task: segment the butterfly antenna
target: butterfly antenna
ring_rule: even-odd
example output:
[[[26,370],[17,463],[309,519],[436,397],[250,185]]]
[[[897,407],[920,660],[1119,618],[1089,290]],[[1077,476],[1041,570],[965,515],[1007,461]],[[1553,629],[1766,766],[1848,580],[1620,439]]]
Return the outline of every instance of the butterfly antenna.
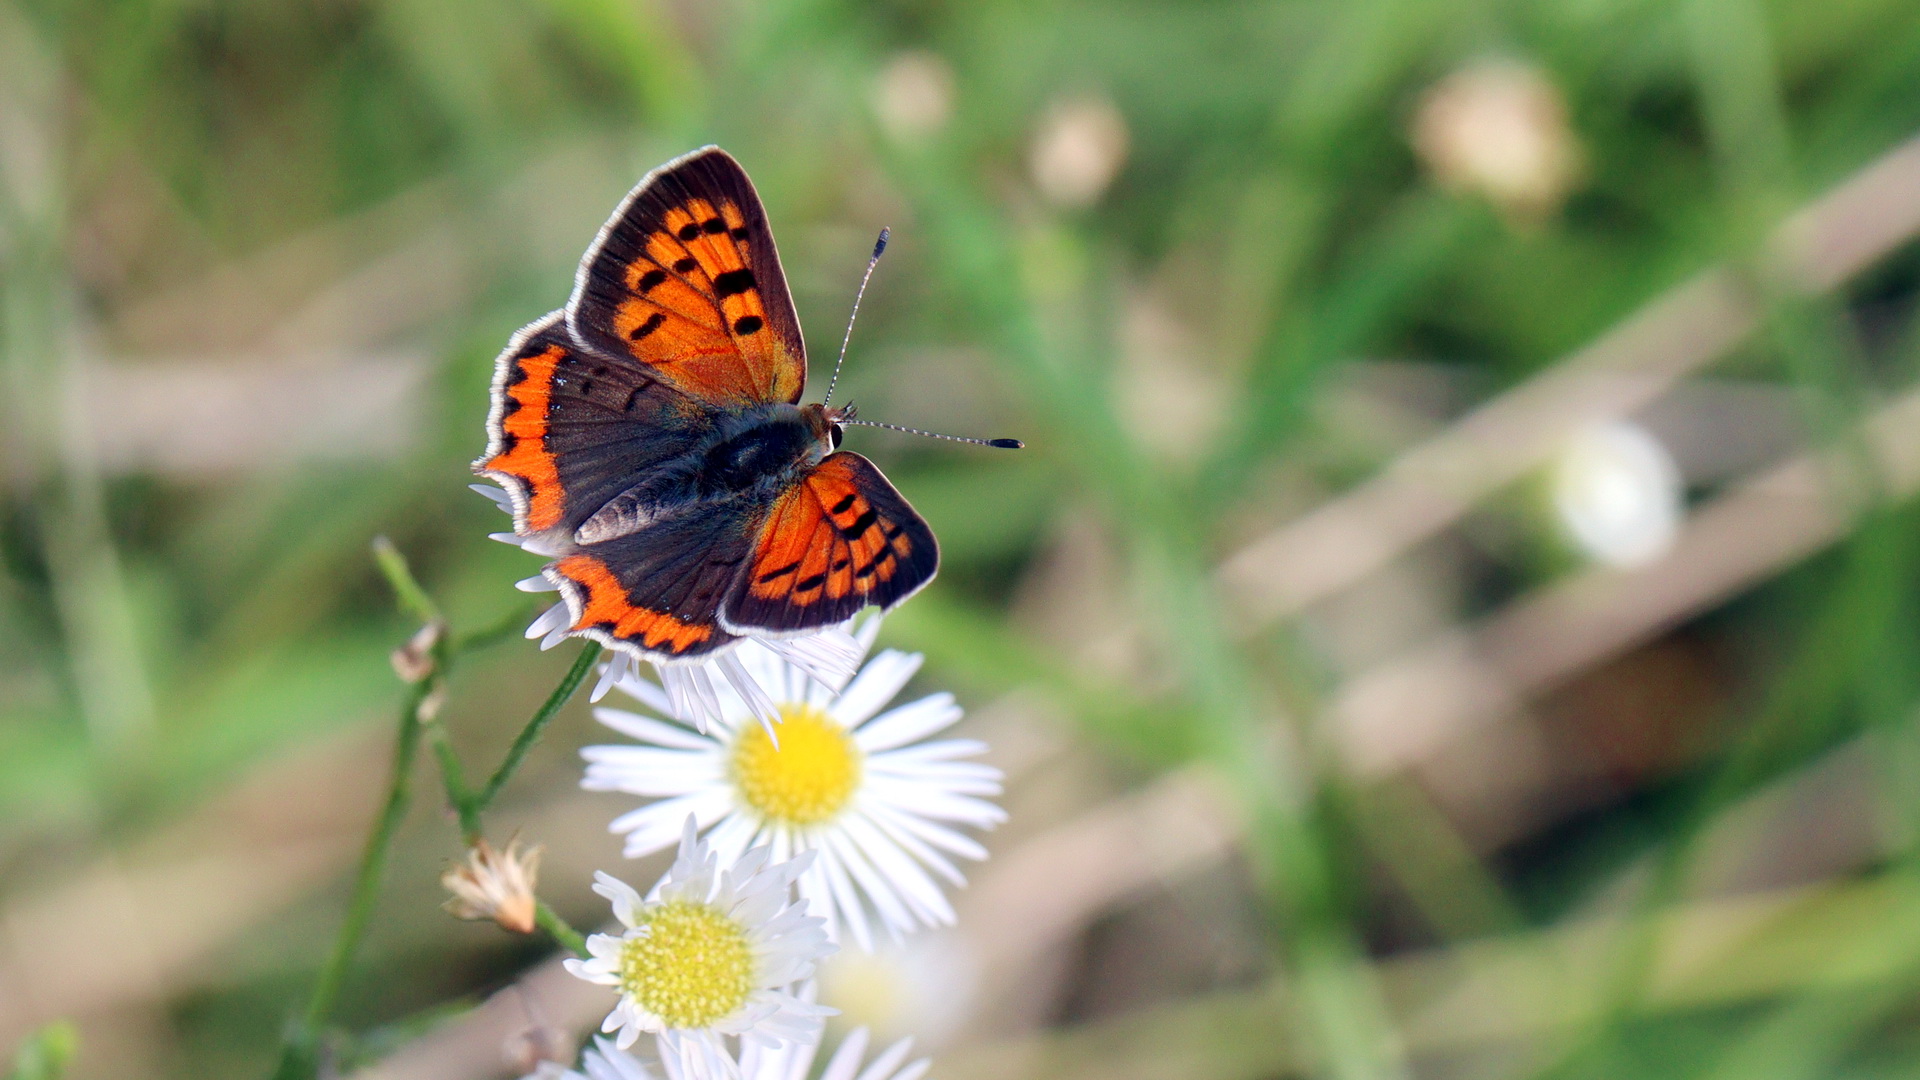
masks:
[[[883,227],[877,239],[854,301],[840,352],[822,405],[830,404],[847,351],[853,327],[864,292],[877,264],[885,250],[890,236],[890,228]]]
[[[1024,444],[1021,440],[1009,438],[1000,438],[988,439],[954,436],[880,422],[854,419],[843,419],[838,422],[844,426],[868,426],[939,439],[998,448],[1015,449],[1024,449]]]

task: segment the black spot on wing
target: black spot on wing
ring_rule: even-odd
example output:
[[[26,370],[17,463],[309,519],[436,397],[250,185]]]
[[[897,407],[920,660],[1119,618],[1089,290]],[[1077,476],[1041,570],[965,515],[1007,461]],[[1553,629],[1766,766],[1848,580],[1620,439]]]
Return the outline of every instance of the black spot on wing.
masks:
[[[656,331],[667,321],[662,313],[656,311],[629,333],[629,339],[638,342]]]
[[[877,522],[879,515],[878,509],[871,505],[850,524],[840,529],[842,535],[850,539],[856,539],[866,533]]]
[[[668,276],[666,272],[656,267],[642,275],[638,282],[638,289],[643,295],[666,281]]]
[[[734,322],[733,327],[735,334],[742,336],[750,335],[762,329],[764,322],[760,317],[752,315],[745,315]]]
[[[756,286],[754,275],[750,269],[742,268],[721,273],[713,279],[716,295],[721,298],[742,294],[753,290]]]
[[[796,560],[788,564],[762,574],[756,579],[757,583],[763,584],[771,582],[779,578],[796,572],[801,564],[801,560]]]

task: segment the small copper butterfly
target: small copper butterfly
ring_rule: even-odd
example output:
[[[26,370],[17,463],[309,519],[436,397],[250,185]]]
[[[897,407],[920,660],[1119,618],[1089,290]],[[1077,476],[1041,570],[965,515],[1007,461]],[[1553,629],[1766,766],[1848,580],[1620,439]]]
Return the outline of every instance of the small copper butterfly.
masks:
[[[508,489],[517,534],[558,557],[543,573],[563,593],[573,632],[654,661],[690,660],[716,652],[743,636],[791,637],[844,621],[869,604],[890,609],[930,582],[939,566],[939,548],[928,525],[870,460],[839,447],[854,409],[800,404],[807,364],[802,334],[762,204],[741,165],[718,147],[705,147],[652,171],[624,200],[583,257],[568,305],[519,330],[496,362],[486,452],[473,467]]]

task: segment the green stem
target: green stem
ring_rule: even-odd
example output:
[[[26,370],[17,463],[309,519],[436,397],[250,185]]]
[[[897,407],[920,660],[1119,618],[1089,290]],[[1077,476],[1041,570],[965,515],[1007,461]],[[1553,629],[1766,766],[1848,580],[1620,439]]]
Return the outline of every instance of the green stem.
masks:
[[[418,720],[418,709],[434,683],[430,678],[410,687],[400,714],[390,784],[385,803],[363,849],[348,910],[302,1019],[288,1035],[274,1080],[292,1080],[313,1075],[318,1036],[335,1006],[355,954],[370,924],[389,847],[409,804],[410,779],[424,725]]]
[[[403,607],[425,623],[441,621],[441,613],[435,603],[413,575],[404,556],[386,536],[377,536],[371,544],[376,563]]]
[[[544,930],[559,944],[579,957],[585,958],[589,956],[584,937],[543,900],[536,899],[536,923]]]
[[[566,675],[516,738],[499,767],[472,801],[472,810],[476,816],[487,808],[516,771],[554,717],[567,702],[585,679],[603,648],[598,642],[589,642]]]
[[[463,767],[451,744],[449,736],[444,726],[435,723],[432,730],[433,748],[440,770],[448,804],[457,814],[465,844],[470,847],[476,844],[483,835],[479,813],[474,804],[474,798],[466,784]]]

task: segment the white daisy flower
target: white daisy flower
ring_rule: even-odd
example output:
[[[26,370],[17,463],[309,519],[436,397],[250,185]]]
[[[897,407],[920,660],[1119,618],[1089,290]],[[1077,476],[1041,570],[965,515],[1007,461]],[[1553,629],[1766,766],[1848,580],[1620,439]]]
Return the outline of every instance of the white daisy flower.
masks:
[[[818,1080],[920,1080],[930,1068],[930,1059],[923,1058],[909,1062],[913,1040],[904,1038],[886,1049],[862,1070],[869,1041],[868,1030],[862,1027],[848,1034],[829,1060]],[[684,1080],[671,1055],[664,1059],[659,1070],[651,1069],[638,1058],[602,1037],[582,1053],[582,1073],[548,1062],[524,1080]],[[744,1051],[739,1065],[743,1080],[806,1080],[820,1048],[818,1040],[765,1052],[752,1045]]]
[[[795,996],[786,987],[810,979],[819,960],[834,951],[820,920],[792,901],[789,889],[811,859],[804,854],[790,861],[772,862],[766,845],[745,852],[724,872],[688,817],[675,863],[647,899],[612,875],[596,873],[595,891],[608,898],[626,931],[620,935],[594,934],[586,940],[590,958],[565,960],[566,969],[581,979],[618,988],[620,999],[601,1026],[625,1050],[644,1032],[654,1033],[661,1052],[686,1080],[737,1080],[740,1071],[726,1039],[736,1036],[743,1048],[759,1047],[762,1052],[818,1039],[824,1017],[837,1012]]]
[[[957,827],[989,829],[1005,819],[1002,810],[987,799],[1001,793],[1001,771],[967,759],[985,752],[985,744],[967,739],[928,740],[963,716],[951,695],[942,692],[881,712],[920,667],[922,656],[887,650],[875,655],[838,696],[792,663],[756,645],[746,643],[737,654],[752,682],[772,690],[778,725],[761,724],[739,694],[721,697],[721,719],[702,733],[673,694],[646,680],[625,676],[615,684],[654,713],[651,717],[614,709],[595,710],[601,723],[644,744],[585,747],[585,789],[623,792],[658,800],[613,820],[610,830],[627,834],[625,855],[640,857],[673,844],[681,820],[693,814],[724,863],[757,845],[771,844],[775,859],[812,851],[819,857],[799,880],[800,893],[837,940],[848,936],[869,952],[873,947],[875,920],[895,937],[920,928],[953,924],[954,913],[936,877],[956,887],[965,885],[954,859],[984,859],[986,850]],[[862,652],[871,647],[880,623],[873,617],[855,635]]]
[[[754,684],[735,654],[738,645],[701,659],[671,663],[650,660],[683,716],[693,717],[703,730],[708,722],[721,720],[721,707],[716,685],[727,684],[768,722],[778,721],[764,689]],[[825,685],[839,689],[856,671],[864,651],[843,625],[796,637],[750,637]],[[565,601],[548,606],[526,629],[527,639],[540,639],[543,652],[576,634],[574,627],[578,615]],[[611,685],[636,670],[640,658],[616,644],[610,647],[612,656],[591,694],[591,701],[600,701]],[[488,537],[552,560],[566,553],[543,534],[527,536],[512,531],[490,533]],[[498,486],[476,483],[469,486],[509,515],[513,513],[512,495]],[[560,585],[544,573],[515,582],[516,589],[531,593],[559,593]]]

